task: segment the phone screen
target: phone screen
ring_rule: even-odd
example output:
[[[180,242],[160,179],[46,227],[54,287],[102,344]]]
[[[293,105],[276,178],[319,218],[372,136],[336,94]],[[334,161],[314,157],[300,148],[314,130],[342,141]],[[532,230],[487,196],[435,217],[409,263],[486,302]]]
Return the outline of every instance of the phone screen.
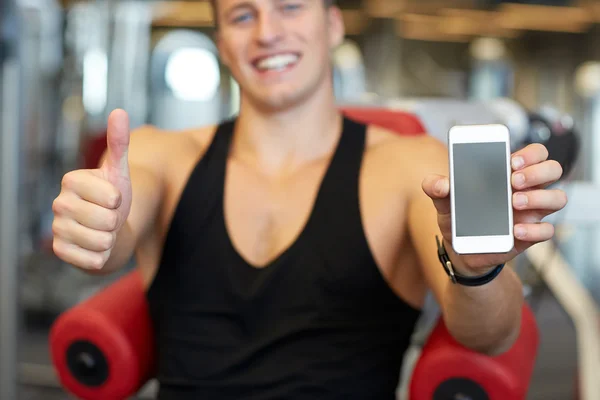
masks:
[[[461,143],[453,144],[453,153],[454,187],[456,235],[460,237],[471,236],[487,236],[510,235],[507,184],[507,173],[506,142],[490,142],[488,143]]]

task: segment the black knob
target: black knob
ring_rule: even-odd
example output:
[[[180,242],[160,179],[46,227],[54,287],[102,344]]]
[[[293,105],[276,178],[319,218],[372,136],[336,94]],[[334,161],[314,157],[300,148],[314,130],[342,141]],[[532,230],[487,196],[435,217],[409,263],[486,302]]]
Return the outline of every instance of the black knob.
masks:
[[[489,397],[483,388],[478,384],[470,379],[462,378],[454,378],[444,381],[439,385],[434,393],[432,400],[490,400]]]
[[[84,385],[94,387],[102,385],[108,379],[109,373],[108,363],[104,355],[98,347],[87,341],[76,341],[71,344],[67,350],[67,364],[70,371],[77,381]]]

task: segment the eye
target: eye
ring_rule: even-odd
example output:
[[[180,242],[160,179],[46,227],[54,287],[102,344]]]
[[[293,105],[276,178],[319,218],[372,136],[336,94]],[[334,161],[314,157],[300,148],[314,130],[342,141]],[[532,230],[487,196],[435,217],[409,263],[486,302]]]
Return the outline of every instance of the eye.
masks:
[[[239,15],[233,19],[233,22],[237,23],[242,22],[248,21],[252,16],[248,13],[249,14],[245,14]]]
[[[230,19],[231,23],[236,24],[247,22],[253,19],[255,15],[256,11],[249,7],[246,6],[242,7],[238,7],[235,11],[230,14]]]
[[[236,23],[242,23],[247,21],[251,19],[252,17],[252,13],[248,12],[245,13],[237,15],[233,18],[233,22]]]

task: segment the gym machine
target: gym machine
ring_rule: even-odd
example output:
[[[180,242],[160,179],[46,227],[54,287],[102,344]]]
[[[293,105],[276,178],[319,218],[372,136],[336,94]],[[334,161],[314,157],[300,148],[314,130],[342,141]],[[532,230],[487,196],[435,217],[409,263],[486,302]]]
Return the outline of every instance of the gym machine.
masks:
[[[18,361],[18,341],[20,321],[19,317],[18,294],[20,247],[20,232],[21,234],[19,183],[21,160],[22,117],[21,112],[21,63],[19,49],[19,27],[15,1],[2,1],[0,5],[0,166],[0,234],[0,400],[8,400],[17,399],[17,376],[15,367]]]
[[[584,274],[577,274],[572,266],[568,262],[557,245],[551,241],[530,248],[525,255],[544,282],[551,291],[574,324],[577,337],[578,378],[576,384],[577,399],[586,400],[600,400],[600,311],[597,303],[585,285],[585,279]],[[600,195],[600,187],[594,184],[578,182],[559,185],[568,194],[569,204],[561,213],[548,218],[548,222],[556,223],[567,227],[571,226],[580,229],[597,229],[600,224],[600,211],[597,200]],[[586,251],[593,251],[593,246],[584,246]],[[588,238],[594,240],[594,235],[587,234]]]
[[[139,391],[153,376],[155,362],[153,348],[153,334],[142,282],[137,272],[132,272],[89,299],[66,312],[56,321],[52,329],[50,338],[53,360],[63,386],[78,397],[87,399],[126,398]],[[525,399],[535,359],[538,343],[538,331],[532,311],[525,305],[521,325],[521,333],[516,343],[508,352],[497,357],[488,357],[462,347],[452,339],[441,319],[435,318],[435,326],[427,338],[410,376],[410,400],[421,400],[456,398],[460,395],[477,400],[490,398]],[[343,108],[345,114],[363,122],[385,125],[399,134],[410,135],[424,135],[425,131],[420,119],[409,113],[377,108]]]
[[[150,70],[150,24],[148,10],[143,4],[127,4],[112,10],[117,16],[111,16],[108,9],[97,4],[81,4],[77,11],[84,16],[70,32],[71,44],[81,58],[74,57],[73,70],[80,70],[82,80],[89,80],[90,74],[108,75],[105,88],[86,87],[82,94],[85,116],[69,114],[69,119],[64,114],[60,123],[71,127],[74,133],[105,122],[106,112],[115,107],[123,107],[130,111],[133,126],[139,125],[151,116],[151,102],[153,94],[146,93],[142,88],[146,83],[138,78],[145,76],[138,71]],[[19,186],[18,171],[21,161],[17,160],[19,152],[7,153],[11,150],[20,149],[16,133],[11,140],[5,132],[21,132],[18,108],[14,101],[20,93],[16,85],[18,69],[14,69],[15,55],[11,58],[2,56],[0,60],[3,66],[1,90],[14,104],[9,118],[2,118],[2,147],[1,160],[4,166],[14,164],[15,168],[3,168],[0,222],[2,246],[0,256],[0,326],[9,326],[8,335],[0,331],[0,399],[14,399],[11,387],[16,387],[16,343],[17,333],[10,334],[13,326],[17,329],[16,295],[18,262],[17,239],[23,232],[15,218],[23,211],[18,209],[17,192],[5,193]],[[377,117],[377,122],[392,129],[399,111],[416,116],[403,121],[421,133],[426,131],[444,141],[448,127],[455,123],[503,123],[511,128],[514,143],[525,143],[532,140],[533,127],[538,125],[539,140],[546,140],[544,125],[534,124],[532,118],[519,105],[507,100],[498,100],[482,102],[467,102],[448,100],[418,99],[389,100],[385,99],[361,98],[363,104],[349,111],[358,119],[370,119],[374,108],[387,109]],[[84,351],[77,354],[75,368],[90,368],[88,353]],[[104,35],[101,26],[109,25],[110,20],[116,23],[115,32],[120,32],[111,45],[110,35]],[[94,21],[93,15],[100,28],[100,34],[91,38],[80,33],[94,31],[85,24]],[[592,365],[582,361],[581,387],[592,387],[585,365]],[[565,293],[565,296],[586,296],[585,289],[577,286],[569,286],[573,293]],[[106,70],[90,69],[91,62],[105,60]],[[579,318],[586,313],[576,304],[568,307],[569,313],[578,312]],[[17,36],[3,33],[3,43],[15,43]],[[70,92],[73,96],[65,103],[72,104],[77,98],[77,88]],[[595,399],[595,397],[584,397],[591,391],[581,389],[582,400]],[[585,343],[593,343],[593,336],[588,329]],[[6,73],[5,60],[14,61]],[[355,98],[342,97],[341,102],[348,101],[357,102]],[[4,101],[0,106],[4,115],[8,103]],[[122,90],[116,90],[119,82],[126,82]],[[534,347],[535,339],[530,337],[528,343]],[[103,98],[101,94],[103,90],[111,95]],[[5,86],[6,75],[12,85]],[[115,48],[116,40],[120,40],[121,45]],[[126,282],[123,277],[116,284]],[[129,61],[121,65],[120,59]],[[2,27],[10,26],[2,21]],[[133,53],[127,53],[133,49],[138,49]],[[72,146],[73,151],[80,146]],[[134,27],[128,29],[130,22]],[[96,296],[109,293],[105,291]]]
[[[85,302],[65,313],[54,326],[51,339],[55,363],[63,385],[73,392],[91,399],[114,395],[110,388],[118,390],[125,388],[130,393],[136,391],[152,374],[152,353],[146,350],[153,337],[146,335],[148,323],[146,306],[138,278],[132,273]],[[536,354],[530,351],[537,349],[537,329],[531,313],[527,308],[524,313],[523,338],[506,359],[480,359],[474,363],[489,372],[486,378],[458,380],[452,377],[458,366],[444,364],[442,355],[451,342],[439,321],[435,312],[424,314],[426,320],[415,335],[421,335],[424,346],[415,349],[414,370],[410,364],[405,364],[406,381],[403,390],[411,392],[411,399],[418,399],[420,393],[467,393],[475,398],[487,389],[487,394],[492,396],[507,389],[491,371],[500,371],[515,380],[514,365],[529,366]],[[432,129],[432,134],[440,134],[447,129],[444,124],[463,123],[464,118],[482,118],[482,111],[491,119],[482,122],[495,122],[508,123],[514,115],[506,110],[511,108],[505,104],[498,109],[485,104],[421,100],[409,101],[412,112],[408,112],[379,107],[344,107],[345,113],[359,120],[375,123],[405,134],[423,134],[427,130],[424,126],[439,126],[440,130]],[[95,315],[103,321],[113,320],[108,298],[117,299],[124,293],[128,295],[130,311],[135,319],[107,324],[102,327],[94,322]],[[507,385],[520,388],[508,394],[506,398],[522,398],[527,389],[530,371],[529,367],[517,379]],[[477,355],[450,345],[450,354],[462,361],[463,375],[468,373],[470,362],[477,359]],[[119,365],[119,369],[137,372],[119,377],[107,375],[106,365]],[[108,382],[116,386],[103,385],[102,391],[94,390],[97,381]],[[79,315],[87,315],[88,324],[83,327]],[[528,143],[527,133],[521,133],[520,143]],[[119,343],[119,350],[107,344],[114,339]],[[584,288],[570,287],[578,293],[586,294]],[[134,356],[124,358],[119,354],[129,354]],[[151,384],[146,390],[151,393],[153,389]],[[136,332],[132,336],[126,332]],[[144,338],[141,342],[134,338]],[[400,102],[394,102],[396,108]],[[529,131],[526,123],[524,129]],[[124,391],[117,396],[125,395]]]

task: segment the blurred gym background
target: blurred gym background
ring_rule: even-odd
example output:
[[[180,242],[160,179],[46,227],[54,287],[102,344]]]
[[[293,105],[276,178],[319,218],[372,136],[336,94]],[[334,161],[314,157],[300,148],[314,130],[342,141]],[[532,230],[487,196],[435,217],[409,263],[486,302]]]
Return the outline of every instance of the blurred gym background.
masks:
[[[561,162],[566,172],[563,182],[572,202],[557,218],[557,238],[544,252],[534,252],[516,261],[541,330],[541,342],[529,398],[543,400],[575,399],[580,389],[584,353],[600,361],[597,339],[581,331],[597,328],[600,293],[600,11],[600,0],[337,0],[343,10],[348,40],[333,53],[336,96],[340,104],[409,110],[422,117],[430,133],[442,138],[453,123],[500,122],[509,125],[516,146],[539,141],[547,145],[553,158]],[[213,24],[209,1],[133,1],[1,0],[0,9],[0,161],[0,400],[13,400],[12,382],[17,381],[19,399],[67,399],[54,377],[48,349],[48,330],[56,316],[119,277],[95,278],[84,275],[54,258],[51,248],[51,204],[59,190],[62,175],[72,169],[94,166],[102,143],[108,112],[118,107],[128,110],[133,128],[147,123],[171,130],[215,123],[236,114],[239,97],[237,84],[221,64],[212,38]],[[569,285],[560,285],[549,273],[560,264],[569,272]],[[600,372],[596,368],[596,393],[600,393]],[[561,263],[550,263],[549,253]]]

